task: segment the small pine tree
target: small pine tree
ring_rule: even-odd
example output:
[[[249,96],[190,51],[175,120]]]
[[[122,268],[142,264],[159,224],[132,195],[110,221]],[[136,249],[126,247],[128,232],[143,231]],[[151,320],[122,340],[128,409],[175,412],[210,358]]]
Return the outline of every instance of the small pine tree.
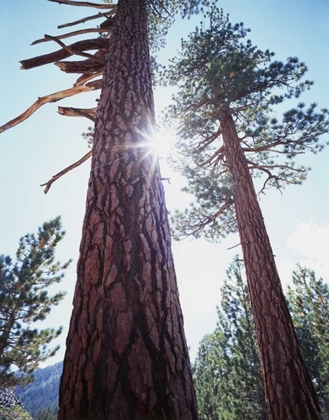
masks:
[[[293,281],[294,287],[288,287],[288,301],[293,320],[298,338],[299,338],[305,359],[313,379],[321,406],[323,418],[329,419],[329,316],[329,285],[325,283],[322,278],[317,280],[314,271],[301,267],[299,264],[293,274]]]
[[[234,417],[221,416],[220,420],[228,418],[245,420],[252,419],[264,420],[269,418],[263,385],[261,369],[254,324],[248,294],[248,289],[242,261],[236,257],[227,271],[227,277],[221,290],[222,295],[221,306],[217,308],[219,318],[217,332],[222,334],[226,340],[221,343],[226,361],[228,380],[221,382],[221,391],[225,396],[225,409]]]
[[[222,395],[220,392],[220,387],[221,381],[225,380],[225,361],[220,343],[226,339],[220,334],[216,332],[204,336],[200,344],[198,352],[193,368],[194,380],[198,404],[199,414],[199,420],[220,420],[219,416],[222,409]]]
[[[227,271],[227,277],[221,290],[222,296],[221,304],[217,309],[219,318],[217,328],[213,334],[205,336],[201,343],[194,367],[195,384],[198,401],[200,419],[208,420],[249,419],[267,420],[269,416],[266,403],[254,324],[252,318],[250,303],[246,298],[248,290],[244,274],[243,263],[236,257]]]
[[[65,292],[58,292],[49,297],[47,289],[53,284],[59,283],[62,279],[70,261],[64,264],[54,262],[56,247],[65,235],[61,225],[60,216],[45,223],[39,229],[37,234],[28,234],[20,239],[15,262],[11,257],[0,255],[0,387],[9,387],[31,380],[30,375],[42,361],[55,354],[59,347],[50,349],[46,346],[61,333],[62,328],[55,329],[50,328],[39,330],[31,326],[34,322],[44,320],[51,310],[53,305],[57,305],[64,298]],[[19,369],[14,374],[13,367]]]

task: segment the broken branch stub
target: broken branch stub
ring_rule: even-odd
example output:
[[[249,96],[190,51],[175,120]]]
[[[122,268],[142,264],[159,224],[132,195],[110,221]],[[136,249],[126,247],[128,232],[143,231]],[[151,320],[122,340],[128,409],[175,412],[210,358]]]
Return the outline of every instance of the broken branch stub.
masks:
[[[85,117],[91,120],[91,121],[95,122],[97,113],[97,108],[84,109],[69,107],[58,107],[58,112],[59,114],[64,116],[79,117]]]

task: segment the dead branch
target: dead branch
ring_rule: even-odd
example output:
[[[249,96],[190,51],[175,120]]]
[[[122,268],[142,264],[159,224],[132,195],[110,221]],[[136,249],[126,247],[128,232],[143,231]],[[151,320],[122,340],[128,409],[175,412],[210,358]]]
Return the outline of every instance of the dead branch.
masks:
[[[101,9],[111,9],[115,6],[116,8],[116,5],[110,4],[99,4],[81,1],[65,0],[47,0],[51,2],[56,2],[56,3],[69,5],[87,7],[91,7]]]
[[[54,64],[57,66],[63,71],[67,73],[94,73],[104,68],[104,63],[96,61],[92,59],[86,59],[88,60],[78,61],[64,61],[56,63]]]
[[[74,86],[78,86],[84,84],[85,82],[94,78],[102,75],[103,74],[103,70],[102,70],[95,73],[89,74],[90,73],[85,73],[83,74],[79,77],[74,85]]]
[[[86,17],[76,21],[65,24],[60,25],[56,28],[60,29],[76,25],[82,23],[86,23],[84,22],[88,21],[102,17],[108,17],[108,14],[110,13],[103,13],[99,12],[98,14]]]
[[[66,168],[52,177],[47,183],[41,184],[41,186],[46,186],[45,190],[44,188],[44,193],[47,194],[47,193],[51,187],[52,184],[61,177],[70,171],[74,169],[79,166],[87,160],[92,156],[92,151],[90,151],[79,160]]]
[[[112,28],[113,24],[114,26],[115,18],[111,16],[109,17],[98,26],[103,29],[107,29]]]
[[[78,35],[81,35],[87,33],[92,33],[99,32],[97,33],[105,32],[109,32],[112,30],[109,28],[105,28],[107,29],[101,28],[86,28],[88,29],[83,29],[75,31],[65,34],[57,36],[57,39],[63,39],[71,37]],[[33,42],[31,45],[35,45],[39,43],[48,42],[52,40],[51,36],[45,34],[44,38],[39,39]]]
[[[94,61],[97,61],[103,64],[104,64],[104,61],[95,54],[94,55],[92,54],[76,51],[72,50],[70,47],[65,45],[65,44],[55,37],[47,36],[48,37],[55,41],[57,43],[65,50],[73,55],[76,55],[88,58]]]
[[[239,243],[235,245],[228,248],[226,249],[229,250],[233,249],[241,245],[241,243]]]
[[[14,119],[10,121],[4,125],[0,127],[0,133],[1,133],[15,126],[24,121],[28,118],[40,108],[43,104],[49,103],[56,102],[64,98],[73,96],[80,93],[85,92],[96,90],[101,88],[103,80],[99,79],[92,82],[87,83],[86,85],[78,86],[64,90],[48,95],[41,97],[33,104],[23,113]]]
[[[85,117],[89,119],[94,122],[96,121],[97,108],[84,109],[69,107],[58,107],[58,113],[61,115],[75,117]]]
[[[80,54],[81,51],[91,50],[108,49],[109,39],[105,38],[98,38],[96,39],[91,39],[79,41],[72,44],[54,52],[36,57],[20,61],[21,65],[21,69],[25,70],[33,68],[47,64],[60,61],[73,55],[74,54]]]

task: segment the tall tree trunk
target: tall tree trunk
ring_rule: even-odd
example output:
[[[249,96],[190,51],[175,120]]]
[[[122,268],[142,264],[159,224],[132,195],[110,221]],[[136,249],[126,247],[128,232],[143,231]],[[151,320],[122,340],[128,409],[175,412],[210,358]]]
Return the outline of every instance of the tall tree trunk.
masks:
[[[194,391],[172,256],[170,235],[162,185],[157,160],[150,148],[149,139],[154,121],[154,108],[151,81],[147,26],[146,0],[120,0],[110,44],[95,130],[92,165],[78,266],[78,276],[60,390],[59,419],[65,420],[84,419],[123,419],[197,419],[196,399]]]
[[[228,110],[221,115],[220,120],[227,162],[232,178],[236,215],[245,265],[250,298],[255,325],[265,384],[265,389],[269,405],[271,419],[276,420],[313,420],[321,418],[319,406],[314,388],[303,358],[283,292],[270,243],[246,159],[240,144],[234,121]]]

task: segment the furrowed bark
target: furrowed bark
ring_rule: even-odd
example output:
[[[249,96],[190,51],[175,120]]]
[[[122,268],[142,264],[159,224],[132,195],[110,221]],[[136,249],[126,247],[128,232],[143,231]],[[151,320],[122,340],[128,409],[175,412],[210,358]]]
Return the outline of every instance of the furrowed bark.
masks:
[[[288,308],[285,299],[265,225],[246,159],[241,146],[232,116],[228,111],[220,116],[220,121],[228,166],[232,177],[236,214],[247,277],[250,298],[263,371],[266,395],[268,400],[271,418],[275,420],[313,420],[321,418],[319,406],[314,388],[304,361]]]
[[[197,419],[196,401],[194,392],[172,255],[167,215],[157,159],[151,151],[149,140],[154,122],[154,109],[149,59],[145,0],[121,0],[118,6],[115,25],[110,40],[108,61],[104,71],[102,90],[95,129],[92,163],[78,267],[78,276],[60,390],[59,420],[87,419],[157,419]]]

